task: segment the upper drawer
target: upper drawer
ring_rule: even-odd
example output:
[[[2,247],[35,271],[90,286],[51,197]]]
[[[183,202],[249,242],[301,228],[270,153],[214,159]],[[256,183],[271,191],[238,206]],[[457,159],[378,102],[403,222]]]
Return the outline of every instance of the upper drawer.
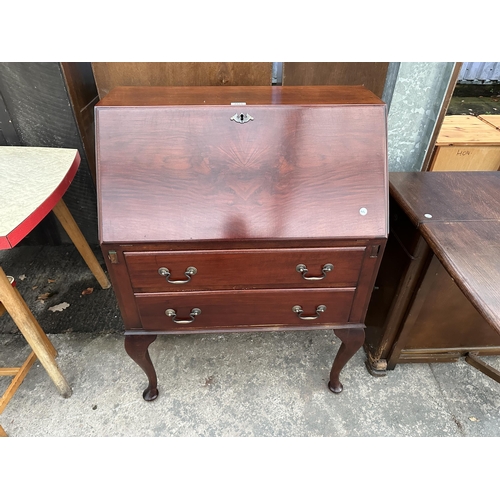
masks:
[[[136,292],[154,292],[184,290],[202,290],[256,288],[338,287],[354,287],[357,283],[365,247],[348,247],[344,248],[253,250],[223,251],[162,252],[124,252],[132,285]],[[196,268],[195,274],[189,274],[188,268]],[[297,271],[299,265],[303,266]]]

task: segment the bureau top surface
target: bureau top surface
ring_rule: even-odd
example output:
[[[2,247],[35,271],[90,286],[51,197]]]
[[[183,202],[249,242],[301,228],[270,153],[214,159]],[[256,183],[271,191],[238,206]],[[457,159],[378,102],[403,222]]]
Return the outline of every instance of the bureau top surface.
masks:
[[[292,86],[288,87],[276,86],[232,86],[224,87],[220,86],[174,87],[116,87],[98,103],[96,107],[121,106],[204,106],[229,106],[233,103],[244,103],[248,105],[304,105],[308,106],[337,104],[338,105],[353,105],[358,104],[384,106],[383,102],[369,90],[361,86]]]
[[[113,90],[96,108],[96,142],[98,181],[99,232],[101,242],[137,242],[308,239],[387,237],[387,193],[386,109],[382,102],[364,87],[296,87],[276,90],[272,87],[185,87],[181,88],[125,87]],[[235,115],[250,115],[246,123],[239,123],[231,119]]]

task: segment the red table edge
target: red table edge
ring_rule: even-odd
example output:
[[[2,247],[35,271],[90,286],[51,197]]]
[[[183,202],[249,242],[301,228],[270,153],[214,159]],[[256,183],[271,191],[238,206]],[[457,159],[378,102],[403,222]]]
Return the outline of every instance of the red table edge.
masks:
[[[76,154],[71,166],[62,181],[45,201],[32,213],[15,228],[5,236],[0,236],[0,250],[13,248],[40,223],[59,201],[67,190],[75,176],[81,161],[80,155],[77,149]]]

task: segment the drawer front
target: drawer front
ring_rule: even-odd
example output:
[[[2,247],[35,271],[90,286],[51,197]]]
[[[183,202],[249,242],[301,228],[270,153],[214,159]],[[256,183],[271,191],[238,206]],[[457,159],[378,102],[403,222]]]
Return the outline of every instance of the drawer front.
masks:
[[[358,280],[365,247],[349,247],[343,248],[257,250],[170,252],[124,252],[132,285],[135,292],[155,292],[185,290],[213,290],[247,288],[355,287]],[[189,273],[192,268],[196,269],[195,275]],[[297,265],[304,265],[298,272]],[[166,280],[177,282],[172,284]]]
[[[279,290],[258,290],[176,293],[136,294],[136,301],[144,330],[179,332],[189,330],[241,327],[270,327],[281,326],[314,327],[314,325],[337,324],[347,324],[355,290],[350,288],[306,290],[299,289]],[[167,310],[172,310],[169,315],[165,314]],[[303,317],[316,319],[301,319],[299,315]],[[325,306],[324,312],[319,306]],[[295,305],[300,307],[294,311]]]

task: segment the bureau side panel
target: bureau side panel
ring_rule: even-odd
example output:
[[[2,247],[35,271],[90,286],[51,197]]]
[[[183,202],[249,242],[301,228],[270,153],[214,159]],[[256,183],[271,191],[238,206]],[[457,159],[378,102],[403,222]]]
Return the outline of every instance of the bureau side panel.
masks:
[[[104,243],[101,247],[113,287],[124,323],[126,329],[134,329],[141,328],[141,322],[135,301],[127,267],[125,258],[121,249],[118,245],[105,245]]]
[[[364,323],[366,314],[376,279],[385,248],[386,243],[385,239],[381,244],[374,242],[367,246],[361,268],[357,287],[352,308],[349,319],[350,323]]]

